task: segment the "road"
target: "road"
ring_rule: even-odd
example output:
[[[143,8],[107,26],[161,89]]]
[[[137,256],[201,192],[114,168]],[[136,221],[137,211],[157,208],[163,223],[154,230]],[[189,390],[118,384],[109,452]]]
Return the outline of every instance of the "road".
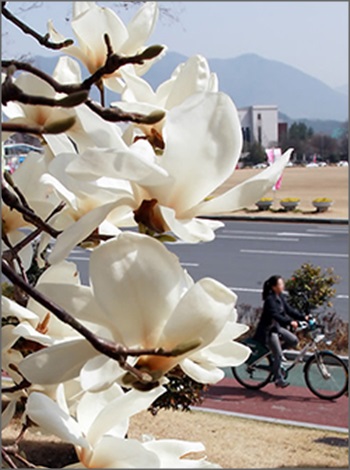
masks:
[[[336,287],[338,296],[333,300],[334,308],[343,319],[348,321],[348,226],[341,225],[301,224],[292,223],[227,221],[224,228],[218,230],[216,238],[213,242],[192,245],[179,243],[173,244],[168,244],[169,249],[178,255],[182,264],[195,280],[208,276],[212,277],[222,282],[233,290],[238,296],[238,304],[248,304],[254,307],[261,306],[261,292],[263,281],[273,274],[279,274],[287,278],[304,262],[310,262],[324,268],[331,267],[335,268],[335,273],[341,277],[340,283]],[[76,248],[72,253],[69,259],[77,263],[84,284],[88,282],[88,253]]]

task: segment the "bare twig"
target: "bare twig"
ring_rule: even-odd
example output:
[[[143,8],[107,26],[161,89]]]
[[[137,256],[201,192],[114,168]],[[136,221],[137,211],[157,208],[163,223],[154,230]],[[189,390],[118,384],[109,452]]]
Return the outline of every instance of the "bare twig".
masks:
[[[10,241],[6,233],[3,230],[2,235],[2,239],[9,249],[9,251],[12,255],[12,259],[16,260],[18,266],[22,277],[26,282],[28,281],[23,264],[18,252],[14,251],[13,246]]]
[[[54,122],[49,125],[30,125],[18,123],[8,122],[2,123],[2,132],[17,133],[23,133],[32,134],[40,136],[44,134],[57,134],[62,133],[68,131],[72,127],[75,122],[75,117],[72,116],[62,120]]]
[[[35,39],[42,45],[50,49],[57,50],[70,46],[75,42],[71,39],[67,39],[59,43],[55,43],[50,40],[50,36],[48,32],[44,37],[38,33],[33,29],[19,19],[8,10],[5,5],[6,2],[2,2],[2,15],[25,33],[31,36]]]
[[[31,384],[30,382],[25,379],[24,379],[18,384],[16,384],[10,387],[3,387],[2,389],[2,393],[14,393],[18,391],[22,390],[29,387]]]
[[[1,452],[3,460],[8,464],[10,468],[18,469],[16,468],[18,468],[16,464],[13,461],[4,448],[2,446]]]
[[[22,205],[20,201],[17,196],[13,193],[2,183],[2,198],[4,203],[12,209],[22,214],[23,219],[31,223],[35,226],[39,228],[43,231],[48,233],[55,238],[62,232],[57,230],[56,230],[39,217],[35,212]]]

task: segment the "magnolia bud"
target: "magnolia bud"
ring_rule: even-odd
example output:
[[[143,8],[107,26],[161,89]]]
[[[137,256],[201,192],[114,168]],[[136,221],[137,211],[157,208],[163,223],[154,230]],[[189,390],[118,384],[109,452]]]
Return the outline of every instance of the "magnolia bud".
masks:
[[[88,91],[84,90],[76,92],[70,94],[62,99],[58,100],[57,104],[62,107],[72,107],[77,106],[85,102],[89,95]]]
[[[156,110],[145,116],[140,120],[140,123],[148,125],[152,125],[157,123],[162,120],[165,116],[165,111],[160,110]]]
[[[149,60],[154,58],[161,54],[164,49],[164,46],[160,45],[153,45],[144,50],[139,56],[141,60]]]
[[[42,133],[53,134],[57,134],[65,132],[71,128],[75,123],[76,119],[74,116],[70,116],[72,117],[67,117],[66,119],[60,120],[44,126],[44,132]]]

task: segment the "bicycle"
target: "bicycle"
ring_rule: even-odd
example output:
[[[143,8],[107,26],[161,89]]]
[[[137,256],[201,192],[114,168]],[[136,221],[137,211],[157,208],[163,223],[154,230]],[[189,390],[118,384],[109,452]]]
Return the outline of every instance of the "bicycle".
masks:
[[[302,349],[291,363],[287,365],[282,363],[281,369],[284,379],[287,379],[289,371],[293,369],[297,364],[304,362],[304,358],[309,351],[313,353],[306,360],[303,371],[305,382],[310,391],[319,398],[329,400],[337,399],[348,392],[348,367],[341,358],[331,351],[318,349],[318,345],[325,337],[323,326],[318,324],[315,319],[309,317],[309,320],[300,322],[297,331],[303,332],[310,340]],[[247,338],[241,342],[248,346],[252,352],[250,356],[246,362],[239,366],[231,368],[234,376],[240,384],[249,389],[261,389],[269,383],[274,381],[274,377],[272,369],[273,360],[271,351],[265,346],[252,338]]]

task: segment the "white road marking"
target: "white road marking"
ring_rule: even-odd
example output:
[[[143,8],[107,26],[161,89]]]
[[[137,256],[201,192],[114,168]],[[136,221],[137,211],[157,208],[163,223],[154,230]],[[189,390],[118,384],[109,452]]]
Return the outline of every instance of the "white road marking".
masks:
[[[287,238],[267,237],[256,236],[236,235],[238,236],[232,235],[217,235],[216,238],[225,239],[235,239],[254,240],[275,241],[282,241],[297,242],[300,240],[297,238]]]
[[[70,261],[89,261],[90,258],[88,257],[83,257],[73,256],[69,256],[68,259]]]
[[[279,255],[300,256],[306,256],[327,257],[344,258],[348,258],[348,254],[328,253],[324,253],[302,252],[298,252],[282,251],[264,250],[242,249],[240,251],[241,253],[262,254],[268,255],[271,254]]]
[[[262,293],[262,288],[258,289],[256,288],[238,287],[229,287],[229,289],[235,292],[247,292],[251,293],[260,294]],[[349,296],[345,294],[336,295],[337,300],[338,299],[343,299],[345,300],[349,298]]]
[[[261,295],[262,289],[263,288],[259,289],[249,288],[241,287],[229,287],[230,290],[240,292],[245,292],[260,293]]]
[[[320,233],[337,234],[348,234],[348,230],[343,228],[333,228],[335,229],[327,228],[317,228],[313,229],[307,229],[307,232],[313,233],[317,233],[322,232]]]
[[[225,229],[218,233],[233,234],[243,234],[259,236],[264,235],[279,236],[283,237],[288,236],[309,237],[329,238],[330,236],[331,235],[319,234],[302,233],[288,232],[271,232],[259,231],[255,231],[235,230]]]
[[[199,263],[185,262],[181,262],[181,264],[180,262],[181,266],[188,267],[198,267],[199,265]]]

